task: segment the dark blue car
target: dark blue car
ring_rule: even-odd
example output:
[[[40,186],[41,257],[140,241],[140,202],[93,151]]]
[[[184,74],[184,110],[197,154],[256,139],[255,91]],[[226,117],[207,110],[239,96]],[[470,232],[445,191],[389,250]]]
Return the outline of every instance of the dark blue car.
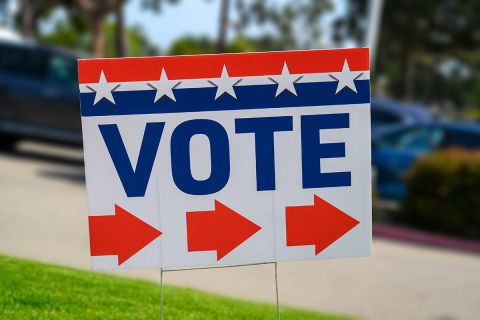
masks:
[[[381,198],[400,200],[405,196],[406,190],[403,180],[405,173],[409,169],[419,156],[430,153],[436,150],[452,148],[456,147],[466,149],[480,149],[480,125],[471,123],[449,122],[432,122],[427,124],[401,125],[383,133],[381,136],[374,139],[372,149],[372,165],[375,172],[376,180],[376,190]]]
[[[418,105],[406,105],[397,101],[384,99],[374,98],[371,103],[371,115],[372,137],[375,138],[380,135],[385,130],[387,130],[393,126],[402,125],[408,125],[422,123],[427,123],[434,120],[435,114],[430,110],[425,107]]]
[[[23,138],[31,138],[71,144],[81,145],[81,128],[78,98],[77,69],[77,56],[68,52],[40,46],[28,41],[20,40],[0,40],[0,148],[12,148],[17,141]]]

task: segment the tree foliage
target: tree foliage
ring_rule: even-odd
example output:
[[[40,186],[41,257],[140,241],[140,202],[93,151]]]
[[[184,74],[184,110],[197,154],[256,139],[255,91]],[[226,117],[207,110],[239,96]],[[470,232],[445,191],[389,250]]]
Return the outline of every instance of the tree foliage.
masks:
[[[172,45],[169,52],[170,55],[181,55],[204,54],[212,54],[217,52],[217,43],[212,39],[208,37],[204,36],[198,37],[186,36],[176,40]],[[256,49],[255,45],[251,43],[248,39],[241,37],[237,37],[232,41],[226,44],[225,52],[232,53],[246,52],[255,51]]]
[[[377,53],[377,78],[384,76],[389,80],[388,91],[390,95],[407,100],[421,100],[436,104],[452,104],[457,106],[480,105],[480,100],[461,88],[472,86],[479,82],[476,70],[480,67],[480,0],[444,0],[440,1],[434,0],[417,1],[413,0],[403,0],[401,1],[384,1]],[[348,2],[347,14],[334,22],[334,40],[341,44],[350,41],[363,45],[368,29],[367,16],[368,0],[352,0]],[[471,72],[464,72],[467,68]]]
[[[321,46],[320,38],[322,34],[322,30],[320,22],[322,17],[333,8],[330,0],[289,0],[282,4],[274,0],[237,0],[236,6],[238,17],[235,27],[237,31],[241,34],[249,27],[254,26],[261,28],[263,32],[259,38],[263,38],[269,46],[274,42],[278,45],[281,44],[282,49],[313,48]]]
[[[19,12],[20,14],[18,18],[21,32],[24,36],[29,38],[33,38],[37,35],[38,31],[38,23],[39,19],[48,15],[55,7],[65,3],[60,0],[38,0],[34,1],[28,0],[19,0]]]
[[[180,0],[141,0],[141,4],[144,9],[151,10],[158,13],[162,12],[163,9],[166,4],[176,4],[180,2]]]
[[[38,41],[44,44],[76,50],[87,53],[92,51],[91,30],[91,26],[81,15],[74,18],[58,21],[54,28],[54,32],[48,34],[40,35]],[[158,50],[148,40],[140,27],[130,27],[125,29],[125,37],[128,44],[126,55],[131,56],[139,56],[158,55]],[[106,21],[102,27],[102,31],[105,35],[104,48],[102,48],[105,57],[116,57],[119,55],[115,44],[117,31],[115,29],[117,25],[112,21]]]

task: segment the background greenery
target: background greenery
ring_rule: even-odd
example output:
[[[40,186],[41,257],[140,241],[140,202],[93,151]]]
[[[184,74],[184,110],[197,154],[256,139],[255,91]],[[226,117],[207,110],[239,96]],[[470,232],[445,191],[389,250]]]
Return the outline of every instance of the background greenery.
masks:
[[[457,150],[446,150],[421,158],[412,168],[406,178],[408,193],[400,211],[395,217],[401,222],[418,228],[480,240],[480,189],[480,153]]]

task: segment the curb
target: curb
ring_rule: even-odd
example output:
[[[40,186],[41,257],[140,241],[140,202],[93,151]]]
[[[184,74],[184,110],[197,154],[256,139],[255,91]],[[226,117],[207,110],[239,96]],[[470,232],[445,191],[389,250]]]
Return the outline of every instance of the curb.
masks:
[[[467,252],[478,254],[480,254],[480,242],[471,240],[466,240],[422,231],[410,229],[409,228],[375,223],[377,224],[373,224],[372,231],[373,236],[393,240],[397,240],[410,243],[436,247],[446,249],[450,249]]]

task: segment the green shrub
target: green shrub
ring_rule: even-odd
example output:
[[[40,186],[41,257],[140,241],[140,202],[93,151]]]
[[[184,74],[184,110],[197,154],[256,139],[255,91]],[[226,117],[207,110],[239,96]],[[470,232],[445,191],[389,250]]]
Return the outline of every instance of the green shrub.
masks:
[[[418,228],[476,239],[480,239],[480,153],[474,153],[461,150],[445,150],[419,159],[406,176],[407,195],[398,214],[397,218],[404,223]]]

